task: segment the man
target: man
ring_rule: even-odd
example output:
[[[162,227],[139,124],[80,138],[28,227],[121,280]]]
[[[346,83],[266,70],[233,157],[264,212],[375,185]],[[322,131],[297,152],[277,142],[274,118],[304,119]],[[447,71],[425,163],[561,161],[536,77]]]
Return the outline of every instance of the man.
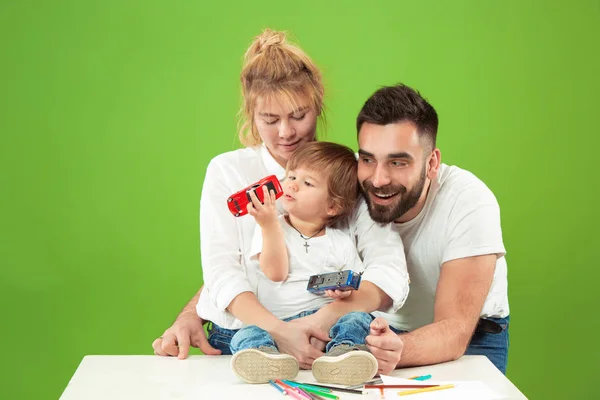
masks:
[[[367,100],[357,119],[359,150],[358,178],[372,219],[381,223],[393,223],[403,240],[411,282],[411,289],[405,304],[396,314],[373,313],[378,315],[371,325],[371,335],[366,339],[370,350],[378,359],[380,373],[387,373],[398,367],[432,364],[456,359],[465,354],[484,354],[504,373],[507,364],[509,310],[507,296],[507,270],[501,233],[499,207],[493,194],[481,181],[467,171],[441,164],[441,152],[436,147],[438,119],[434,108],[414,90],[404,85],[381,88]],[[153,344],[156,354],[186,357],[190,343],[208,354],[219,354],[206,343],[201,321],[195,313],[196,296],[182,312],[175,323]]]
[[[372,218],[381,223],[394,223],[403,240],[411,284],[409,296],[404,306],[395,314],[374,313],[386,319],[378,318],[371,324],[372,334],[367,340],[383,371],[396,367],[432,364],[456,359],[466,353],[486,355],[504,374],[507,362],[509,309],[507,295],[507,268],[500,224],[499,206],[492,192],[470,172],[442,164],[440,150],[436,148],[438,117],[433,107],[413,89],[403,85],[381,88],[369,98],[361,110],[357,119],[359,150],[358,178]],[[387,319],[394,330],[388,329]]]

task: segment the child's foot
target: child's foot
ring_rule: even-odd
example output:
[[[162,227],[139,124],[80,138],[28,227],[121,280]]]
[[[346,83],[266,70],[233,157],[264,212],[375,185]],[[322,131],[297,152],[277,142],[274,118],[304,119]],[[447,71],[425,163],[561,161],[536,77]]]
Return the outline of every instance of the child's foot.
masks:
[[[324,356],[317,358],[312,365],[312,371],[313,375],[318,382],[345,385],[353,385],[362,383],[371,379],[376,375],[378,368],[377,359],[369,352],[361,349],[366,349],[366,346],[353,346],[342,344],[333,348]]]
[[[231,360],[231,367],[234,372],[239,378],[248,383],[256,384],[269,382],[269,380],[282,379],[291,380],[297,376],[299,368],[297,360],[292,356],[285,354],[280,354],[275,348],[262,346],[258,349],[250,349],[242,350],[234,354]]]

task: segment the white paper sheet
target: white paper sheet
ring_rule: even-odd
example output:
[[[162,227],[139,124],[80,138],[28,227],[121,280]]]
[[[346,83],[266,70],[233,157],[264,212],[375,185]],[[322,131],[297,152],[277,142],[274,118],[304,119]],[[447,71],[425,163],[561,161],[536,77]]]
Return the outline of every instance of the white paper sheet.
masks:
[[[387,376],[381,376],[385,385],[400,385],[405,384],[416,385],[420,384],[425,385],[443,385],[452,384],[456,387],[437,391],[426,392],[404,396],[398,396],[398,392],[412,389],[384,389],[384,399],[407,400],[495,400],[503,397],[489,388],[483,381],[438,381],[434,380],[418,381]],[[368,389],[362,397],[366,399],[382,399],[380,389]]]

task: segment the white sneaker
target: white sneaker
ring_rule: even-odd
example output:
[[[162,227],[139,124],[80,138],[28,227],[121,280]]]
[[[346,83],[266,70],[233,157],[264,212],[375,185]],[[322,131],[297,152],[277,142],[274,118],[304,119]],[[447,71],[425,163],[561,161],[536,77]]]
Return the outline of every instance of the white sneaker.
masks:
[[[324,356],[317,358],[312,365],[312,371],[313,375],[318,382],[345,385],[354,385],[362,383],[372,379],[377,374],[378,368],[377,359],[369,351],[357,350],[355,346],[342,345],[338,345]]]
[[[285,354],[281,354],[269,348],[267,349],[261,348],[261,350],[253,349],[248,349],[240,351],[233,355],[231,362],[231,367],[233,371],[239,378],[247,383],[257,384],[270,382],[268,380],[283,379],[290,380],[296,377],[298,373],[299,367],[297,360],[292,356]]]

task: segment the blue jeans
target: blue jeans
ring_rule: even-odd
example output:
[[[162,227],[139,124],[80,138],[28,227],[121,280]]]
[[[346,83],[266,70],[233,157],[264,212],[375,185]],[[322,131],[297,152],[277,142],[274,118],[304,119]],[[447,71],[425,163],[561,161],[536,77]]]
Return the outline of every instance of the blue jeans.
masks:
[[[486,318],[498,323],[504,329],[499,333],[475,332],[464,355],[484,355],[505,375],[508,357],[509,337],[508,329],[509,327],[509,315],[505,318]],[[391,330],[398,334],[405,333],[408,331],[402,331],[390,326]]]
[[[464,355],[485,355],[504,375],[506,372],[506,368],[508,359],[509,337],[509,316],[502,318],[486,318],[499,324],[503,329],[501,333],[475,332],[467,349]]]
[[[222,351],[223,355],[230,355],[245,349],[256,349],[262,346],[271,347],[277,349],[276,343],[268,332],[256,326],[248,326],[238,330],[233,330],[222,328],[214,324],[209,329],[209,343],[214,347]],[[329,335],[332,339],[326,346],[326,352],[338,345],[343,344],[353,345],[365,344],[365,339],[370,330],[369,326],[372,320],[372,315],[362,312],[352,312],[341,317],[335,325],[330,330]],[[299,314],[283,320],[287,322],[315,313],[316,309],[312,311],[305,311]]]

